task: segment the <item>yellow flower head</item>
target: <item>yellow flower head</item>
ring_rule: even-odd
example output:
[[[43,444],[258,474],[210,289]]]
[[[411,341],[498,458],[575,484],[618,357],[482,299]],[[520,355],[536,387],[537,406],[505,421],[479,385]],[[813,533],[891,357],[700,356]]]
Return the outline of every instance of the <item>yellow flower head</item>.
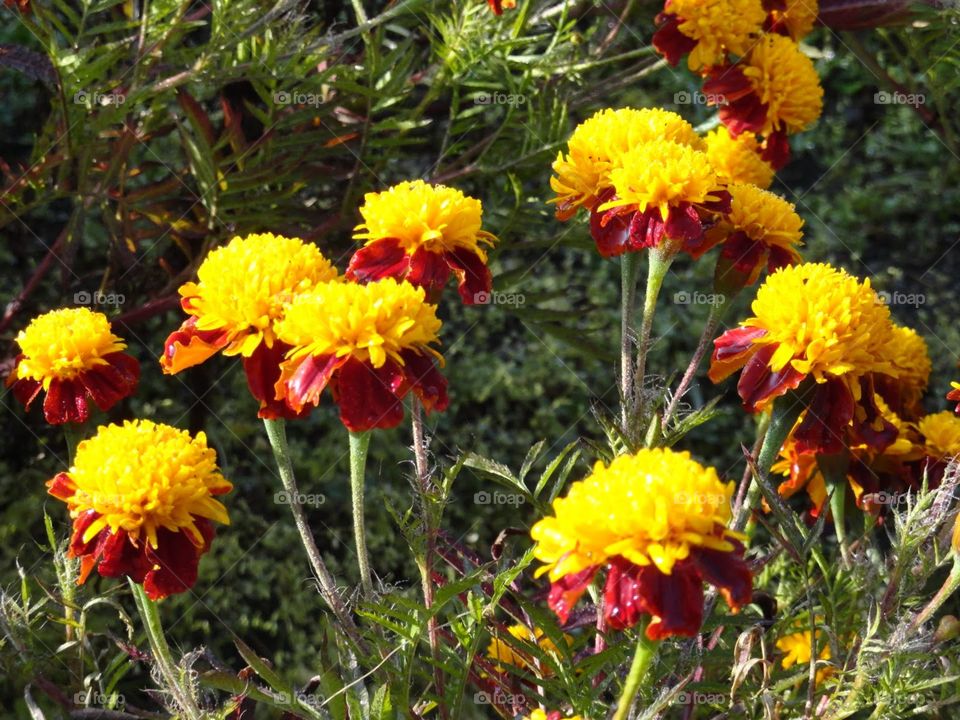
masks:
[[[776,194],[749,184],[736,184],[728,187],[732,198],[731,211],[723,221],[736,230],[744,232],[750,239],[763,244],[782,248],[788,252],[795,262],[800,260],[796,247],[801,244],[803,221],[795,210],[795,206]]]
[[[658,448],[640,450],[636,454],[616,457],[607,467],[598,461],[589,477],[572,485],[566,497],[555,500],[553,506],[555,516],[542,519],[532,528],[531,535],[536,543],[534,556],[546,564],[537,574],[548,572],[550,579],[554,581],[619,556],[638,566],[654,565],[661,573],[670,574],[675,563],[688,557],[693,546],[731,552],[735,547],[728,538],[740,537],[726,527],[731,515],[730,502],[734,484],[721,482],[714,469],[700,465],[686,452]]]
[[[772,9],[770,13],[773,26],[786,28],[790,38],[798,42],[812,31],[818,15],[818,0],[786,0],[784,9]]]
[[[610,172],[610,179],[616,191],[616,198],[600,206],[600,210],[623,206],[635,207],[641,212],[651,209],[659,209],[662,220],[667,221],[669,209],[682,203],[701,204],[719,200],[720,196],[715,193],[723,188],[705,153],[674,142],[658,140],[634,148],[623,154],[618,165]]]
[[[481,245],[490,244],[496,239],[489,233],[481,230],[482,208],[481,201],[465,195],[460,190],[440,185],[432,185],[420,180],[401,182],[383,192],[366,194],[360,210],[363,222],[355,227],[354,233],[355,239],[365,239],[368,245],[386,238],[396,238],[407,252],[411,253],[421,247],[436,253],[449,252],[467,248],[486,262],[486,254]]]
[[[281,316],[284,304],[296,295],[317,285],[337,279],[337,271],[316,246],[295,238],[288,238],[267,233],[234,238],[226,245],[211,252],[200,266],[197,283],[186,283],[179,290],[186,312],[197,317],[196,328],[200,331],[223,331],[229,334],[230,341],[223,354],[250,357],[262,341],[271,348],[275,338],[274,325]]]
[[[424,290],[407,283],[387,278],[364,285],[349,283],[332,283],[320,285],[310,292],[298,296],[287,307],[285,316],[277,326],[278,338],[295,348],[288,357],[297,359],[307,355],[344,357],[349,356],[378,368],[383,366],[388,357],[402,366],[404,362],[400,354],[403,350],[414,349],[441,357],[430,345],[437,343],[441,322],[436,315],[436,306],[426,303]]]
[[[746,183],[755,185],[761,188],[768,188],[771,184],[775,173],[773,167],[760,157],[761,149],[755,135],[746,131],[734,139],[725,126],[721,125],[705,137],[706,151],[709,161],[721,179],[730,183]]]
[[[215,449],[208,448],[204,432],[192,437],[185,431],[146,420],[134,420],[100,427],[96,435],[78,444],[74,463],[67,474],[75,487],[74,495],[66,499],[72,517],[76,518],[86,511],[93,510],[99,515],[85,530],[82,540],[87,542],[108,526],[112,534],[124,529],[134,544],[145,538],[152,548],[157,548],[157,533],[160,528],[189,533],[200,546],[205,542],[195,523],[195,518],[205,518],[229,525],[227,509],[213,497],[227,492],[233,487],[217,469]]]
[[[760,101],[767,106],[766,122],[759,134],[766,135],[783,126],[788,133],[797,133],[811,126],[821,115],[823,103],[823,90],[813,63],[790,38],[776,34],[766,34],[750,51],[742,73],[749,79]]]
[[[770,368],[777,373],[789,363],[798,372],[811,375],[819,382],[825,382],[826,375],[840,376],[850,373],[854,377],[873,371],[897,376],[897,370],[886,360],[887,346],[892,340],[892,326],[888,308],[880,302],[868,279],[862,281],[827,264],[806,263],[780,269],[769,276],[760,288],[752,305],[754,316],[740,324],[767,331],[755,343],[763,345],[774,344],[779,345],[769,361]]]
[[[960,455],[960,418],[951,411],[943,411],[938,413],[926,415],[918,422],[918,429],[924,440],[927,454],[936,459],[950,459]]]
[[[583,720],[582,716],[578,715],[574,715],[567,717],[564,716],[558,711],[547,712],[541,709],[537,708],[529,715],[522,720]]]
[[[932,369],[932,365],[926,341],[913,328],[893,326],[893,340],[888,347],[890,353],[889,360],[897,370],[898,382],[903,405],[909,408],[918,404],[927,388]]]
[[[657,140],[665,140],[699,149],[703,148],[703,143],[690,124],[675,113],[661,109],[642,109],[624,108],[615,110],[607,108],[595,114],[576,128],[568,143],[568,155],[560,153],[553,165],[554,175],[549,182],[557,197],[550,202],[557,203],[557,215],[561,220],[569,219],[581,206],[593,211],[600,194],[612,186],[610,172],[617,166],[622,155],[632,148]]]
[[[784,636],[777,640],[776,645],[778,649],[785,653],[781,666],[786,670],[798,664],[802,665],[809,664],[813,650],[813,633],[808,630]],[[833,667],[824,667],[817,671],[815,679],[817,685],[834,672]],[[831,655],[829,643],[825,643],[819,655],[819,660],[831,660]],[[819,630],[816,636],[818,643],[822,641]]]
[[[698,42],[687,58],[690,70],[696,71],[702,68],[721,64],[729,53],[739,56],[746,54],[761,33],[763,24],[767,16],[761,0],[669,0],[666,10],[680,19],[678,28],[681,33]]]
[[[495,635],[487,647],[487,656],[498,663],[498,670],[503,670],[502,666],[508,665],[523,669],[530,667],[530,658],[519,651],[514,649],[519,643],[509,644]],[[508,627],[509,634],[518,641],[534,644],[547,653],[552,655],[559,656],[560,650],[550,638],[545,636],[539,627],[533,632],[523,624],[515,624]],[[569,646],[573,639],[565,635]]]
[[[51,382],[55,380],[70,380],[87,371],[109,363],[103,357],[123,350],[127,345],[112,333],[110,324],[105,315],[82,307],[55,310],[35,318],[17,335],[16,340],[23,356],[19,361],[14,371],[18,379],[25,379],[42,382],[44,390],[49,390]]]

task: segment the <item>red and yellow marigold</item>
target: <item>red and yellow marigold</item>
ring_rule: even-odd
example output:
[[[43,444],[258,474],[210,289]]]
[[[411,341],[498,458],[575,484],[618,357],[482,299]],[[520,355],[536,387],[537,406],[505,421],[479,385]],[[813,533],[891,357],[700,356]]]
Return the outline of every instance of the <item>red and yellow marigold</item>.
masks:
[[[739,57],[747,53],[760,36],[767,16],[762,0],[666,0],[663,12],[656,17],[658,28],[653,37],[653,46],[673,65],[677,65],[683,55],[688,54],[687,64],[690,70],[699,71],[724,63],[730,54]]]
[[[773,180],[774,168],[760,156],[762,149],[755,135],[746,131],[734,138],[725,126],[721,125],[705,136],[706,153],[711,165],[721,180],[732,184],[737,183],[751,184],[764,189],[769,188]]]

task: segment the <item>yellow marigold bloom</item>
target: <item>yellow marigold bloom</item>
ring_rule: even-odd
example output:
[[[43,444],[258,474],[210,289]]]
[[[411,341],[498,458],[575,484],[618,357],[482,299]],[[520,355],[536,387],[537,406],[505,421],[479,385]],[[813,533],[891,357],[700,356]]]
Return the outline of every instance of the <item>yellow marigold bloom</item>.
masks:
[[[277,325],[277,336],[290,348],[275,387],[276,395],[298,411],[308,403],[316,405],[323,390],[329,382],[336,381],[334,397],[341,407],[341,417],[349,429],[359,431],[377,427],[393,427],[403,418],[401,400],[409,389],[413,389],[428,410],[446,408],[446,383],[434,365],[434,357],[442,366],[443,358],[435,348],[441,323],[436,314],[436,306],[426,302],[424,288],[388,278],[368,284],[332,283],[319,285],[310,292],[299,295],[287,306],[284,318]]]
[[[788,669],[798,664],[802,665],[810,662],[813,649],[813,633],[808,630],[784,636],[777,640],[776,644],[777,648],[786,654],[781,662],[784,669]],[[834,672],[834,668],[828,666],[820,669],[816,672],[815,683],[819,684]],[[825,643],[819,655],[819,660],[831,660],[831,655],[829,643]],[[822,640],[819,630],[816,635],[818,643]]]
[[[89,416],[88,400],[92,399],[101,410],[107,410],[121,399],[133,393],[139,377],[139,366],[134,358],[122,352],[126,347],[126,343],[112,332],[109,320],[103,314],[82,307],[55,310],[36,317],[15,337],[20,350],[13,370],[6,380],[16,396],[28,409],[41,390],[47,393],[43,406],[46,420],[52,424],[84,422]]]
[[[634,147],[622,155],[618,164],[610,173],[610,179],[616,191],[616,197],[600,206],[600,211],[620,207],[636,208],[639,212],[658,210],[663,220],[668,220],[671,207],[675,208],[680,205],[701,205],[722,200],[718,193],[722,188],[719,179],[706,154],[691,147],[664,140],[655,140],[643,145]]]
[[[758,131],[764,135],[769,135],[782,126],[789,133],[797,133],[811,126],[821,116],[823,103],[823,89],[813,63],[790,38],[774,34],[767,34],[751,50],[743,73],[750,81],[760,102],[767,107],[766,121]]]
[[[230,491],[232,486],[217,469],[215,451],[207,446],[204,432],[191,437],[187,432],[144,419],[100,427],[95,436],[78,444],[73,466],[48,483],[51,494],[66,502],[75,525],[70,554],[82,558],[81,583],[99,559],[101,575],[112,577],[127,575],[145,587],[151,597],[158,598],[190,588],[195,580],[198,558],[208,548],[214,534],[210,521],[229,524],[226,508],[214,497]]]
[[[890,355],[889,360],[897,370],[897,381],[889,383],[889,395],[898,397],[899,401],[898,407],[913,419],[919,415],[923,396],[928,386],[932,365],[926,341],[913,328],[894,326],[892,342],[887,346]]]
[[[783,9],[772,8],[770,12],[770,31],[784,33],[795,41],[799,41],[811,32],[817,19],[819,7],[817,0],[785,0]]]
[[[950,411],[944,411],[927,415],[918,422],[918,430],[923,437],[926,453],[933,458],[939,460],[950,459],[960,455],[960,418]]]
[[[579,715],[574,715],[566,717],[558,711],[552,711],[548,712],[538,708],[529,715],[525,716],[524,720],[585,720]]]
[[[581,206],[594,211],[601,198],[613,185],[610,174],[618,164],[622,155],[633,148],[650,142],[663,140],[702,150],[703,142],[689,123],[675,113],[661,109],[608,108],[600,111],[577,127],[568,142],[568,154],[559,153],[553,165],[554,175],[549,182],[557,197],[550,201],[557,204],[556,214],[561,221],[571,218]]]
[[[706,150],[709,161],[721,179],[729,183],[747,183],[762,188],[767,188],[771,185],[775,173],[773,167],[759,156],[761,152],[760,144],[753,133],[745,132],[735,138],[731,136],[726,127],[722,125],[705,136]]]
[[[494,635],[487,647],[487,656],[498,663],[497,669],[503,672],[503,666],[508,665],[523,669],[533,668],[532,658],[517,648],[518,643],[511,644]],[[535,644],[543,651],[555,656],[560,656],[560,650],[550,638],[545,636],[541,628],[536,628],[533,632],[523,624],[514,624],[508,627],[509,634],[518,641]],[[572,641],[572,637],[564,635],[569,645]]]
[[[722,63],[729,54],[740,56],[745,55],[760,36],[767,14],[760,0],[668,0],[664,12],[677,17],[677,30],[697,43],[689,53],[687,62],[690,70],[695,71]]]

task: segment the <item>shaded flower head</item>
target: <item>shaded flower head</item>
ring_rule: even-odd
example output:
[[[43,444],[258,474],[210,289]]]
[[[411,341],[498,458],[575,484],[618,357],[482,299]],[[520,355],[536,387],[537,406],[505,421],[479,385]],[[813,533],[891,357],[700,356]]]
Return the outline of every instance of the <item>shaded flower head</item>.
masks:
[[[748,184],[735,184],[727,187],[731,197],[731,209],[716,225],[707,231],[701,253],[718,244],[722,246],[721,257],[718,263],[717,285],[725,290],[737,289],[755,283],[765,266],[771,272],[783,267],[799,263],[801,259],[798,247],[801,243],[803,221],[796,212],[793,204],[773,193]]]
[[[926,454],[934,460],[949,460],[960,455],[960,418],[950,411],[944,411],[927,415],[920,419],[917,426],[922,437]]]
[[[778,649],[785,653],[780,664],[786,670],[796,665],[805,665],[809,663],[813,652],[814,636],[810,629],[783,636],[777,640],[776,645]],[[834,673],[834,668],[828,666],[817,670],[814,683],[818,684]],[[831,657],[829,643],[824,643],[818,656],[819,660],[829,661]],[[819,630],[815,636],[818,643],[823,642]]]
[[[589,478],[573,484],[566,496],[553,501],[554,516],[541,519],[531,530],[536,558],[546,564],[537,573],[548,573],[551,581],[550,605],[563,622],[600,568],[607,567],[603,612],[612,628],[621,629],[635,625],[643,614],[652,618],[646,632],[652,640],[675,635],[693,636],[699,631],[703,614],[703,581],[716,585],[734,610],[750,601],[752,579],[742,558],[743,548],[739,541],[742,536],[728,529],[733,483],[723,484],[713,469],[699,465],[688,453],[662,449],[642,449],[635,454],[616,457],[608,467],[598,462]]]
[[[760,35],[767,16],[761,0],[667,0],[662,13],[657,16],[658,29],[653,38],[653,45],[672,65],[676,65],[684,54],[689,53],[687,63],[690,70],[697,71],[723,63],[731,53],[736,56],[744,55]]]
[[[127,576],[144,587],[149,597],[157,599],[189,589],[196,581],[199,557],[208,550],[215,533],[211,521],[229,524],[226,508],[215,498],[233,489],[217,468],[215,451],[208,447],[203,432],[192,437],[185,431],[146,420],[137,420],[100,427],[95,436],[78,444],[73,466],[47,483],[50,494],[66,502],[74,525],[69,554],[82,560],[79,583],[84,583],[95,564],[103,577]]]
[[[529,669],[533,667],[533,659],[522,648],[522,643],[527,643],[538,646],[544,652],[559,657],[560,651],[556,644],[537,627],[533,632],[524,624],[514,624],[506,628],[509,634],[516,642],[509,642],[497,636],[493,637],[487,648],[487,657],[497,662],[497,670],[503,673],[503,666],[509,665],[521,669]],[[564,635],[568,645],[572,643],[572,637]],[[545,674],[549,674],[549,668],[543,668]]]
[[[892,341],[885,346],[890,363],[896,368],[896,380],[886,376],[878,379],[878,390],[897,411],[909,420],[916,420],[922,413],[922,399],[928,387],[932,366],[926,341],[914,329],[895,325],[892,330]]]
[[[721,125],[705,136],[706,152],[710,163],[721,179],[729,183],[742,183],[751,184],[764,189],[771,185],[774,175],[774,168],[760,157],[761,149],[760,144],[753,133],[742,133],[734,138],[725,126]]]
[[[481,229],[482,203],[456,189],[415,180],[401,183],[379,193],[368,193],[359,211],[364,221],[355,228],[355,238],[365,240],[365,246],[353,255],[347,271],[348,278],[364,282],[390,277],[424,287],[433,301],[453,273],[457,277],[460,297],[466,305],[483,301],[477,298],[491,291],[492,281],[483,245],[491,245],[497,238]]]
[[[611,171],[619,165],[620,158],[630,149],[653,141],[664,140],[699,149],[703,148],[703,142],[689,123],[675,113],[661,109],[607,108],[596,113],[576,127],[568,142],[568,154],[559,153],[553,165],[554,175],[549,182],[557,197],[550,201],[556,204],[556,217],[561,220],[568,220],[582,207],[589,211],[594,210],[612,187]]]
[[[729,210],[730,196],[704,153],[689,146],[663,140],[655,140],[625,152],[610,173],[613,192],[598,208],[591,221],[591,229],[599,251],[606,257],[658,246],[665,240],[677,241],[682,249],[692,253],[699,252],[703,239],[704,223]]]
[[[275,395],[298,411],[309,405],[318,405],[323,389],[330,385],[344,425],[352,431],[394,427],[403,417],[402,400],[410,389],[420,398],[426,410],[444,410],[447,405],[446,382],[434,362],[443,359],[435,349],[441,322],[436,315],[436,306],[426,302],[424,289],[388,278],[364,285],[337,283],[321,285],[291,301],[277,329],[279,338],[291,348],[275,387]]]
[[[773,0],[769,2],[771,6],[765,27],[768,32],[778,33],[789,37],[795,41],[801,40],[811,32],[817,20],[819,7],[818,0]]]
[[[251,392],[260,403],[260,418],[295,417],[290,409],[273,401],[270,390],[277,379],[279,361],[287,348],[277,342],[275,326],[282,316],[285,304],[297,295],[319,284],[337,280],[337,270],[315,245],[296,239],[266,233],[234,238],[226,245],[211,252],[198,268],[198,281],[185,283],[179,290],[182,308],[190,317],[166,341],[161,363],[164,373],[173,374],[205,361],[220,350],[227,356],[241,356]]]
[[[15,337],[20,349],[14,368],[6,381],[18,399],[28,408],[43,389],[46,393],[43,405],[45,419],[51,424],[82,423],[89,417],[89,401],[93,401],[100,410],[105,411],[135,391],[140,371],[138,362],[124,351],[126,343],[112,332],[109,320],[102,314],[82,307],[55,310],[35,318]]]
[[[708,98],[723,98],[723,103],[717,111],[721,120],[735,137],[746,131],[764,135],[762,156],[777,170],[790,158],[787,135],[800,132],[811,126],[821,115],[823,102],[823,90],[813,63],[790,38],[774,33],[763,37],[739,63],[714,67],[703,87]]]

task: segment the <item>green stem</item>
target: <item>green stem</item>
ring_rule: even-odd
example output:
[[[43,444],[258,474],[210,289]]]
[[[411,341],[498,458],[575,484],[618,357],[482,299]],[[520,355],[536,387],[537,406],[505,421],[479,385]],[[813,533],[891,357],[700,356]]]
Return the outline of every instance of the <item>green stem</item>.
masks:
[[[949,575],[943,585],[937,593],[924,608],[911,624],[908,636],[913,634],[922,624],[930,619],[953,594],[960,586],[960,560],[954,555],[954,562]]]
[[[63,431],[68,453],[68,465],[72,465],[75,458],[76,450],[80,442],[84,439],[85,431],[85,423],[77,423],[67,422],[62,425]]]
[[[639,267],[639,254],[631,252],[623,254],[621,262],[621,398],[622,406],[621,417],[624,435],[628,434],[629,419],[633,410],[633,388],[634,384],[633,365],[633,343],[632,338],[635,309],[637,278]]]
[[[295,478],[285,430],[285,421],[281,419],[264,419],[264,424],[290,508],[298,531],[312,568],[319,583],[321,595],[349,637],[362,649],[362,643],[358,632],[337,591],[333,577],[326,566],[309,525],[300,500],[301,496]]]
[[[366,461],[370,438],[370,431],[362,432],[350,432],[349,435],[351,488],[352,492],[353,515],[355,542],[364,597],[370,597],[373,592],[373,587],[365,536],[364,509],[364,480]]]
[[[154,660],[167,684],[178,706],[189,720],[201,720],[204,716],[185,681],[166,640],[156,603],[149,598],[141,585],[128,578],[128,582],[146,630]]]
[[[663,282],[677,252],[671,241],[665,240],[663,246],[648,250],[648,275],[646,287],[640,333],[638,340],[638,353],[637,357],[633,391],[635,392],[637,413],[642,415],[643,409],[643,392],[646,370],[646,364],[657,301]]]
[[[845,509],[847,478],[849,459],[846,453],[834,455],[824,455],[818,456],[817,461],[820,471],[824,477],[825,483],[830,494],[830,508],[834,523],[836,536],[840,549],[842,561],[846,569],[851,569],[849,546],[845,523]]]
[[[638,624],[639,636],[636,649],[628,676],[612,720],[626,720],[640,687],[644,680],[648,670],[656,656],[659,645],[659,641],[653,641],[646,637],[646,622]]]

